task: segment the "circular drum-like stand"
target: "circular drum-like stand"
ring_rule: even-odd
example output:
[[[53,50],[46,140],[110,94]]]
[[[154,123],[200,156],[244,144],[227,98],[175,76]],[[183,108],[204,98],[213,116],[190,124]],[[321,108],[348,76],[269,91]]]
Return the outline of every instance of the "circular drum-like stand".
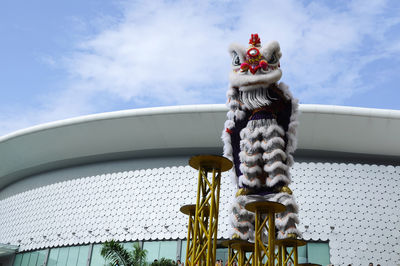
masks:
[[[204,265],[211,266],[215,266],[217,240],[218,220],[219,204],[220,188],[221,172],[227,171],[232,168],[232,162],[224,157],[212,155],[200,155],[190,158],[189,165],[198,171],[197,197],[195,205],[183,206],[180,210],[189,216],[186,261],[186,266]]]
[[[254,252],[253,265],[256,266],[266,265],[271,266],[275,265],[275,260],[279,260],[279,253],[275,253],[275,214],[285,211],[286,207],[282,204],[276,202],[266,201],[258,201],[256,202],[251,202],[245,205],[245,207],[247,210],[255,213],[255,235]],[[268,234],[268,242],[266,246],[263,240],[263,235],[266,230]],[[263,260],[266,255],[266,262],[264,265]]]
[[[194,233],[194,226],[193,226],[195,218],[196,210],[196,205],[194,204],[188,204],[190,205],[185,205],[180,208],[180,212],[189,216],[188,224],[188,228],[187,239],[193,239]],[[204,210],[200,216],[200,219],[202,219],[204,224],[209,224],[207,223],[209,212],[209,208],[205,206]],[[187,252],[186,257],[189,255],[190,256],[193,251],[192,245],[192,241],[187,241],[187,243],[186,250],[190,252]],[[199,242],[202,244],[207,240],[205,239],[199,239]]]
[[[223,242],[222,245],[228,247],[228,261],[227,265],[229,266],[238,265],[242,266],[243,265],[248,266],[252,265],[252,263],[254,256],[254,244],[244,240],[236,239],[238,240],[228,240]],[[247,253],[251,253],[249,257],[247,259],[246,254]]]
[[[299,239],[293,239],[290,238],[286,239],[276,240],[276,244],[278,247],[279,258],[278,261],[280,266],[284,266],[288,265],[289,262],[292,262],[294,266],[299,266],[298,261],[298,247],[306,245],[306,241]],[[289,250],[286,248],[291,248],[291,251],[287,251]]]

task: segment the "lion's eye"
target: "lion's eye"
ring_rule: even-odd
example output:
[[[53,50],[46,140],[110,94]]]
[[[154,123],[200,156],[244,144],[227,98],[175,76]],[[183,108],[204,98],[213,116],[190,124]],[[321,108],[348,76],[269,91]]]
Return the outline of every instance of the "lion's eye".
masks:
[[[240,58],[236,52],[233,52],[232,55],[232,59],[233,57],[232,61],[232,65],[235,66],[240,66],[241,62],[240,63]]]
[[[270,64],[275,64],[279,61],[278,60],[276,56],[274,52],[268,60],[267,59],[269,65]]]

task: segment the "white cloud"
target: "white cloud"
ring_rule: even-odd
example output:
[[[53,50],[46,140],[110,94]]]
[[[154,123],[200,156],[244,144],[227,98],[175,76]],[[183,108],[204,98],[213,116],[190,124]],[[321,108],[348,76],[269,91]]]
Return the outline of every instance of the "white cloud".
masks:
[[[78,84],[84,84],[90,91],[106,91],[126,101],[139,102],[150,105],[154,102],[173,104],[222,101],[224,93],[221,89],[213,90],[227,83],[228,62],[226,48],[232,40],[246,43],[250,33],[258,32],[263,40],[277,39],[281,44],[284,56],[282,64],[286,79],[298,94],[303,102],[340,103],[354,93],[366,89],[359,72],[372,61],[388,55],[383,52],[385,35],[390,28],[399,22],[382,16],[387,10],[386,1],[370,1],[366,3],[358,1],[346,2],[340,7],[330,6],[319,2],[306,4],[295,1],[250,1],[243,5],[234,1],[221,4],[204,3],[195,4],[184,1],[167,2],[162,1],[136,3],[126,6],[125,18],[118,24],[82,43],[81,50],[70,59],[69,69]]]
[[[131,107],[163,105],[224,102],[230,61],[227,52],[228,44],[233,41],[246,44],[251,33],[259,33],[263,43],[274,39],[280,42],[283,56],[281,65],[284,73],[283,80],[292,87],[295,95],[303,102],[339,104],[356,93],[370,89],[374,84],[363,82],[362,71],[374,61],[399,55],[399,37],[391,37],[390,49],[386,49],[388,32],[400,22],[396,14],[391,13],[391,3],[384,1],[344,1],[333,6],[337,2],[317,2],[303,3],[294,0],[274,1],[236,1],[191,3],[187,1],[137,1],[123,5],[123,17],[115,20],[107,18],[106,23],[102,23],[96,34],[87,37],[76,45],[73,55],[65,55],[61,61],[69,75],[68,89],[47,98],[45,106],[36,112],[37,122],[85,113],[103,111],[108,100],[113,103],[129,103]]]

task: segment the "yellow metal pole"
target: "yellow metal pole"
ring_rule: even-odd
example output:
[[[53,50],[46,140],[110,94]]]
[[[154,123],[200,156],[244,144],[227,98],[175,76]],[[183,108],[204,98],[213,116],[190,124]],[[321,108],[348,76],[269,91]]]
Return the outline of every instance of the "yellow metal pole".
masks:
[[[274,212],[268,211],[268,218],[269,222],[268,229],[268,264],[269,266],[273,266],[274,265],[275,249],[274,243],[275,239],[275,225]]]
[[[239,253],[238,265],[241,266],[245,265],[244,264],[243,253],[243,251],[241,250],[236,251]]]
[[[205,155],[193,156],[189,161],[189,165],[198,170],[197,196],[193,224],[188,226],[188,243],[187,258],[186,260],[187,266],[214,266],[216,258],[217,235],[218,231],[218,218],[219,206],[220,186],[221,172],[228,171],[233,165],[231,161],[221,156]]]
[[[215,201],[215,196],[214,194],[215,190],[214,186],[215,182],[215,168],[213,168],[212,173],[212,181],[210,189],[211,196],[210,213],[208,230],[209,228],[209,233],[207,241],[207,255],[206,262],[207,260],[206,266],[212,266],[216,264],[213,260],[212,244],[213,228]]]
[[[255,210],[255,231],[254,256],[255,256],[254,261],[254,265],[256,266],[260,266],[261,263],[260,258],[261,257],[260,252],[260,246],[258,238],[258,234],[257,230],[259,230],[259,219],[260,219],[258,210]]]
[[[201,165],[199,169],[198,180],[197,197],[196,202],[196,208],[195,219],[194,223],[195,223],[194,229],[193,240],[193,252],[192,254],[193,256],[190,262],[191,263],[190,266],[195,266],[195,256],[197,253],[197,244],[201,244],[197,242],[200,241],[198,234],[199,228],[199,214],[197,210],[197,206],[201,205],[200,204],[200,192],[202,188],[202,170]]]
[[[216,221],[218,221],[219,209],[220,190],[221,175],[221,171],[220,170],[217,174],[215,182],[216,186],[216,193],[217,195],[215,201],[215,207]],[[218,222],[216,222],[215,225],[215,229],[214,233],[213,251],[214,257],[213,255],[214,260],[214,264],[215,264],[216,258],[217,238],[218,228]]]
[[[278,260],[277,258],[278,262],[277,260],[278,264],[276,265],[281,266],[283,265],[282,258],[282,247],[280,246],[278,246]]]
[[[219,205],[219,198],[221,187],[221,171],[218,171],[216,174],[214,170],[215,180],[215,185],[216,197],[214,200],[215,213],[214,232],[213,240],[214,240],[212,248],[213,248],[213,259],[214,263],[213,266],[215,264],[217,253],[217,249],[218,229],[218,225]]]
[[[279,240],[276,241],[276,244],[280,246],[282,250],[282,262],[283,266],[287,266],[289,262],[293,263],[293,266],[297,266],[298,264],[298,247],[306,245],[306,241],[300,239],[296,239],[288,238],[287,239],[283,239]],[[290,252],[287,250],[289,247],[292,248]]]
[[[192,227],[192,214],[189,214],[188,231],[187,237],[186,254],[186,259],[185,264],[188,265],[189,265],[189,259],[190,255],[189,257],[190,251],[190,244],[192,237],[191,239]]]
[[[232,264],[231,260],[232,258],[232,249],[230,243],[228,246],[228,266],[231,266]]]
[[[254,256],[253,261],[255,266],[264,265],[262,259],[267,256],[265,265],[274,266],[275,260],[279,256],[275,254],[275,213],[279,213],[284,211],[286,209],[284,205],[276,202],[266,201],[249,202],[245,207],[247,210],[255,213],[255,233]],[[267,226],[268,237],[267,248],[264,244],[263,237],[264,230]],[[265,216],[265,218],[261,217]]]
[[[282,257],[283,263],[285,266],[287,265],[287,253],[286,246],[282,245],[283,255],[283,259]]]

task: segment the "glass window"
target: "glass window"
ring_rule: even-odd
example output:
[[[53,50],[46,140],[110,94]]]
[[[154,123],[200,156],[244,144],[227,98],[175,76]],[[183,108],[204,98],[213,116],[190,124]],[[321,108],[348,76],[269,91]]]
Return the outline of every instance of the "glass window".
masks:
[[[105,266],[107,265],[105,260],[101,255],[102,244],[95,244],[93,247],[91,261],[90,265],[93,266]]]
[[[151,263],[152,262],[156,259],[158,260],[159,259],[160,243],[161,242],[155,241],[150,241],[148,242],[144,242],[143,249],[147,250],[147,261]]]
[[[24,252],[22,259],[21,266],[28,266],[29,264],[30,257],[31,253],[29,252],[25,253]]]
[[[69,248],[59,248],[59,250],[57,262],[57,266],[63,266],[67,265],[68,258]]]
[[[302,246],[298,247],[298,262],[301,263],[307,263],[307,245]]]
[[[59,253],[60,248],[53,248],[49,250],[51,251],[50,252],[48,260],[47,266],[57,266],[58,255]]]
[[[308,262],[317,264],[326,265],[330,263],[329,260],[330,260],[329,253],[329,247],[328,243],[307,243]]]
[[[28,265],[31,266],[36,266],[36,264],[38,257],[38,252],[30,252],[30,256]]]
[[[74,246],[76,247],[69,247],[67,258],[67,266],[76,266],[77,264],[78,259],[79,255],[79,246]]]
[[[181,252],[181,262],[186,264],[186,257],[187,241],[185,240],[182,241]]]
[[[216,258],[214,259],[218,260],[222,260],[223,261],[223,265],[225,265],[225,264],[228,260],[229,253],[228,252],[228,248],[217,248],[216,253]],[[248,258],[249,256],[249,254],[245,254],[247,255]]]
[[[48,250],[41,250],[36,252],[38,252],[37,266],[41,266],[45,265],[45,261]]]
[[[14,261],[13,266],[21,266],[21,265],[23,254],[19,253],[20,254],[16,254]]]
[[[178,244],[177,241],[161,241],[160,244],[159,259],[163,258],[170,259],[174,261],[176,261],[177,245]]]
[[[43,266],[47,251],[48,250],[42,250],[38,251],[28,252],[16,254],[14,261],[13,266]]]
[[[138,244],[138,242],[124,242],[122,243],[121,243],[126,250],[131,253],[133,251],[134,247],[134,245]]]
[[[80,246],[79,249],[79,253],[77,263],[76,265],[79,266],[86,266],[88,258],[89,252],[89,245],[84,245],[86,246]]]

